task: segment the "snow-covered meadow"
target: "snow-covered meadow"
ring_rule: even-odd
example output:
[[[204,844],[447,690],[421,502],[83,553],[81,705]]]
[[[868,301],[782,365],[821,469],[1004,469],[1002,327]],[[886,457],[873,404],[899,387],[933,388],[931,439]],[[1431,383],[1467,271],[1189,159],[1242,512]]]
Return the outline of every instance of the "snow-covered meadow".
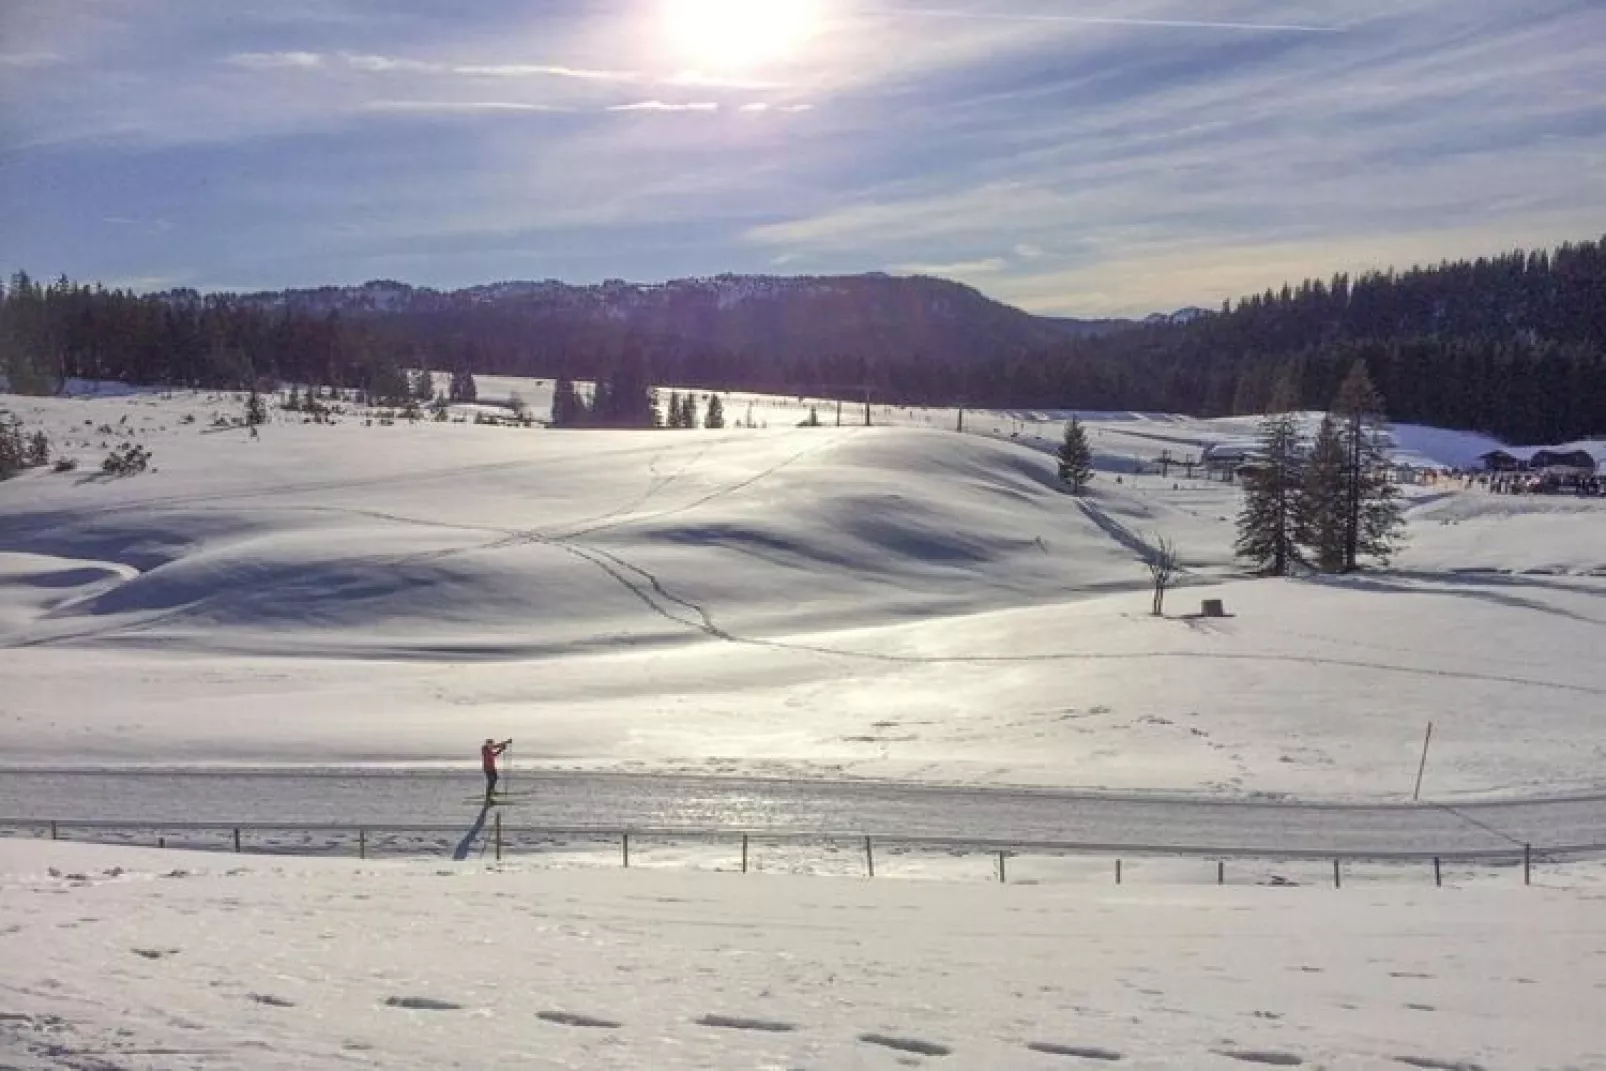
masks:
[[[1410,489],[1410,541],[1393,571],[1344,580],[1250,581],[1230,557],[1236,490],[1151,465],[1246,437],[1249,422],[1087,413],[1100,472],[1088,499],[1058,489],[1050,456],[1064,413],[967,413],[888,409],[814,406],[826,428],[799,428],[810,402],[732,395],[728,431],[566,432],[449,422],[304,424],[280,412],[258,439],[214,422],[240,413],[237,397],[118,391],[4,402],[84,467],[0,483],[0,771],[89,766],[469,766],[484,735],[515,736],[520,766],[888,778],[1396,800],[1410,797],[1425,722],[1436,723],[1429,798],[1589,791],[1601,787],[1606,510],[1599,501],[1507,497],[1437,486]],[[1598,863],[1541,861],[1531,889],[1512,865],[1450,864],[1438,889],[1426,864],[1353,864],[1337,890],[1325,862],[1230,861],[1222,888],[1209,858],[1132,859],[1118,888],[1105,858],[1014,858],[1002,885],[987,854],[888,850],[869,882],[856,852],[760,846],[744,876],[730,846],[643,843],[625,872],[608,844],[574,845],[493,865],[475,850],[406,861],[220,855],[0,838],[0,1066],[11,1068],[886,1068],[1233,1067],[1606,1068],[1606,928]],[[1459,467],[1490,446],[1476,435],[1401,428],[1402,461]],[[1164,620],[1149,617],[1143,547],[1164,535],[1188,566]],[[94,476],[99,457],[124,441],[152,450],[154,470],[125,480]],[[480,411],[494,414],[514,391],[540,413],[551,385],[484,378]],[[1202,598],[1224,598],[1231,618],[1194,617]]]
[[[1597,1011],[1606,988],[1606,936],[1599,869],[1571,866],[1525,889],[1508,874],[1433,885],[1370,885],[1338,892],[1318,885],[994,885],[703,873],[229,857],[119,848],[0,841],[0,1064],[25,1069],[326,1068],[890,1068],[904,1066],[1034,1069],[1111,1065],[1136,1068],[1579,1069],[1606,1067],[1606,1040]]]
[[[518,738],[521,761],[560,767],[686,769],[1224,792],[1397,798],[1411,791],[1425,722],[1437,725],[1426,789],[1436,795],[1571,791],[1601,785],[1606,503],[1412,487],[1409,540],[1395,571],[1347,580],[1248,581],[1231,558],[1234,488],[1139,465],[1248,435],[1253,422],[1087,413],[1101,471],[1086,501],[1059,491],[1050,454],[1064,414],[970,413],[959,436],[957,412],[874,408],[866,429],[862,407],[813,404],[826,428],[800,428],[808,401],[729,395],[726,431],[566,432],[457,423],[371,424],[359,413],[323,427],[277,411],[259,440],[212,424],[241,410],[237,397],[118,392],[6,404],[86,466],[71,475],[37,471],[0,486],[0,753],[8,766],[470,764],[484,735]],[[1142,547],[1162,535],[1176,542],[1188,571],[1164,621],[1149,617]],[[1478,436],[1406,427],[1401,450],[1420,460],[1459,466],[1489,446]],[[99,456],[123,440],[151,448],[154,471],[118,481],[92,475]],[[539,414],[551,384],[484,378],[481,401],[492,407],[516,391]],[[1203,597],[1226,599],[1228,620],[1191,617]]]

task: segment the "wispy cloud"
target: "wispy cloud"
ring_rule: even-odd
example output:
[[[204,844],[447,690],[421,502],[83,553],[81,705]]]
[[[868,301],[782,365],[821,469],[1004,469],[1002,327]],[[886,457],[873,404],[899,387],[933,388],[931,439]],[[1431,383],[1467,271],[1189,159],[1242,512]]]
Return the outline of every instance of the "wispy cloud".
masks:
[[[814,110],[814,105],[806,103],[774,104],[767,102],[749,102],[741,105],[738,110],[745,113],[773,113],[798,114]]]
[[[465,65],[451,67],[452,73],[465,76],[499,78],[547,77],[605,82],[636,81],[640,75],[630,72],[585,69],[561,66],[522,64],[494,64],[490,65]]]
[[[1010,262],[1000,257],[989,258],[941,263],[914,263],[895,265],[893,270],[904,274],[946,277],[958,277],[993,274],[1007,270]]]
[[[63,62],[63,57],[58,54],[50,52],[23,52],[21,53],[0,53],[0,68],[38,68],[56,65]]]
[[[446,69],[443,65],[419,60],[372,54],[341,53],[339,59],[350,69],[363,72],[374,73],[408,72],[413,73],[439,73]]]
[[[377,112],[426,114],[432,113],[445,114],[460,113],[464,114],[506,112],[554,113],[571,110],[559,106],[538,103],[499,101],[386,100],[367,101],[361,106],[364,111]]]
[[[354,71],[379,74],[399,73],[453,75],[471,78],[556,78],[600,82],[629,82],[641,80],[635,72],[591,69],[560,65],[521,63],[461,63],[368,53],[343,52],[330,56],[317,53],[294,52],[290,53],[245,54],[231,57],[231,61],[240,66],[267,68],[299,67],[310,68],[337,61]]]
[[[112,226],[132,228],[152,234],[162,234],[173,230],[174,225],[170,220],[163,218],[141,218],[118,216],[101,216],[102,222]]]
[[[322,66],[324,57],[316,53],[300,51],[285,51],[283,52],[250,52],[233,54],[227,59],[230,64],[241,68],[262,70],[283,69],[307,69]]]
[[[1293,23],[1101,16],[1035,12],[941,8],[887,7],[878,9],[884,13],[901,17],[991,22],[1009,22],[1197,30],[1210,30],[1264,33],[1334,33],[1343,31],[1343,26]]]
[[[709,113],[716,112],[721,108],[717,102],[691,102],[681,103],[650,100],[608,106],[606,111],[623,113],[634,112],[692,112]]]
[[[1606,8],[1597,0],[1488,4],[1446,0],[1166,0],[832,0],[807,40],[744,68],[668,43],[656,3],[489,4],[448,17],[427,3],[402,4],[376,20],[370,0],[121,0],[94,4],[5,0],[0,199],[31,206],[7,219],[6,251],[18,261],[106,279],[185,272],[189,278],[295,282],[393,273],[425,284],[520,276],[647,277],[735,270],[922,270],[972,279],[996,295],[1048,312],[1127,313],[1197,304],[1348,265],[1430,258],[1599,234],[1606,208]],[[170,233],[101,220],[183,220]],[[40,78],[47,56],[67,74]]]

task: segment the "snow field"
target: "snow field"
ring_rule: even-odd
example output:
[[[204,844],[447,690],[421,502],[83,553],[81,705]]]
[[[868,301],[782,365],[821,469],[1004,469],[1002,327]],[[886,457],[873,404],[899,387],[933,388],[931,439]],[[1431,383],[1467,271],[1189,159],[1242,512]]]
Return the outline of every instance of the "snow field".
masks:
[[[0,893],[8,907],[0,941],[8,967],[0,982],[0,1049],[16,1067],[469,1067],[860,1068],[939,1066],[1039,1069],[1117,1063],[1122,1067],[1585,1068],[1606,1062],[1606,1038],[1592,1010],[1606,984],[1599,873],[1569,870],[1568,887],[1362,888],[1010,887],[632,870],[628,873],[412,863],[239,859],[116,848],[0,841]]]
[[[799,429],[806,402],[731,395],[726,415],[769,428],[667,432],[559,432],[454,424],[312,426],[277,418],[258,441],[210,426],[236,399],[146,392],[81,399],[16,399],[11,406],[78,455],[130,438],[153,448],[156,472],[121,481],[34,472],[0,489],[0,753],[10,765],[459,763],[485,735],[519,737],[524,761],[567,767],[803,773],[1145,789],[1401,798],[1412,786],[1425,722],[1437,725],[1429,794],[1578,790],[1601,785],[1600,662],[1606,509],[1601,503],[1413,490],[1409,542],[1397,572],[1339,581],[1241,581],[1229,550],[1238,492],[1218,483],[1136,472],[1137,462],[1245,433],[1250,424],[1128,414],[1088,415],[1102,470],[1089,499],[1074,501],[1056,488],[1050,456],[1062,414],[967,414],[974,435],[953,435],[948,412],[876,409],[875,420],[921,426]],[[1188,570],[1164,621],[1148,618],[1142,548],[1160,534],[1176,541]],[[481,394],[489,406],[516,390],[541,413],[550,385],[485,378]],[[1476,450],[1476,437],[1414,428],[1415,451]],[[1204,597],[1224,597],[1233,618],[1210,622],[1184,616]]]

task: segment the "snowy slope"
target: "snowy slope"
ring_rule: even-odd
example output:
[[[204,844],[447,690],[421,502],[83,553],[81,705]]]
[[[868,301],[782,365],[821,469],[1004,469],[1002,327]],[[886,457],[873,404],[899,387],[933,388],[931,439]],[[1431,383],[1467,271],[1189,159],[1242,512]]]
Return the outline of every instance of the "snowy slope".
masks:
[[[957,412],[872,408],[873,428],[835,425],[835,408],[813,403],[830,427],[802,429],[810,401],[730,395],[728,431],[561,432],[455,423],[382,426],[354,413],[332,428],[277,421],[256,441],[212,422],[240,410],[236,398],[138,393],[75,399],[14,399],[10,406],[90,466],[120,440],[152,448],[156,471],[123,481],[37,472],[0,485],[0,752],[8,764],[464,762],[485,734],[516,735],[549,764],[801,772],[1137,788],[1396,796],[1411,783],[1424,722],[1436,720],[1440,742],[1430,784],[1443,793],[1599,786],[1606,748],[1599,731],[1606,524],[1602,503],[1414,491],[1402,573],[1336,582],[1245,582],[1230,554],[1236,489],[1151,468],[1157,453],[1244,434],[1242,424],[1140,414],[1089,414],[1101,471],[1086,501],[1062,495],[1052,477],[1060,414],[967,414],[967,436],[953,435]],[[1143,550],[1160,535],[1175,541],[1188,568],[1167,620],[1149,619]],[[480,388],[488,407],[517,392],[539,414],[551,384],[486,378]],[[1235,617],[1210,623],[1184,617],[1204,597],[1224,597]],[[1464,437],[1423,435],[1420,450],[1472,449]]]
[[[250,859],[23,842],[1,842],[0,1062],[32,1071],[59,1068],[737,1068],[867,1069],[946,1066],[1010,1071],[1108,1065],[1145,1069],[1303,1066],[1342,1071],[1385,1068],[1597,1068],[1606,1065],[1606,1037],[1598,1013],[1606,947],[1598,870],[1575,865],[1542,872],[1529,890],[1508,874],[1409,884],[1289,888],[1160,884],[1034,886],[846,880],[756,875]]]

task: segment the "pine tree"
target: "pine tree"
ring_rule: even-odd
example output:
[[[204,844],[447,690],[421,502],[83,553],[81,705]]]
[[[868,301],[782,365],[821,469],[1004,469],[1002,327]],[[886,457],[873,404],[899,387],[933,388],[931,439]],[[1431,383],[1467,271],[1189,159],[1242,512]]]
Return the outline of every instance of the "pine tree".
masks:
[[[1074,495],[1081,495],[1093,477],[1092,456],[1085,429],[1077,418],[1073,417],[1066,427],[1064,440],[1058,452],[1059,461],[1058,478],[1069,484]]]
[[[266,423],[267,419],[266,407],[257,389],[253,385],[249,391],[245,403],[245,423],[248,428],[254,429]]]
[[[25,450],[20,425],[15,419],[0,411],[0,480],[8,479],[16,475],[26,467]]]
[[[32,467],[41,467],[49,464],[51,453],[50,440],[44,431],[37,431],[27,438],[26,464]]]
[[[683,397],[680,427],[694,429],[699,426],[699,417],[695,393],[689,393]]]
[[[1302,558],[1301,546],[1309,541],[1303,527],[1307,513],[1305,503],[1303,447],[1298,415],[1291,411],[1291,398],[1285,389],[1274,390],[1273,407],[1260,424],[1260,451],[1262,455],[1246,482],[1244,505],[1239,513],[1236,553],[1254,563],[1263,573],[1285,577]]]
[[[431,402],[435,396],[435,391],[433,374],[426,368],[420,368],[411,374],[410,384],[413,398],[418,401]]]
[[[449,400],[454,403],[473,403],[477,401],[477,384],[471,371],[467,366],[459,366],[452,374],[448,394]]]
[[[1306,464],[1302,509],[1304,537],[1313,566],[1324,572],[1342,571],[1344,560],[1344,513],[1342,492],[1346,454],[1337,423],[1330,414],[1324,416]]]
[[[684,413],[681,402],[681,395],[677,392],[670,392],[667,417],[667,427],[674,429],[686,427],[683,419]]]
[[[1391,477],[1388,450],[1392,441],[1383,415],[1384,402],[1371,379],[1364,361],[1356,360],[1340,388],[1332,408],[1343,453],[1342,482],[1330,492],[1342,508],[1342,570],[1348,573],[1359,569],[1360,558],[1373,558],[1386,566],[1397,543],[1403,523],[1398,490]]]
[[[565,376],[556,379],[550,417],[551,426],[559,428],[574,427],[581,423],[584,407],[572,380]]]
[[[709,396],[704,422],[705,429],[721,429],[725,428],[724,407],[721,399],[716,393]]]
[[[598,401],[594,407],[594,415],[602,426],[621,428],[648,428],[657,426],[660,419],[650,385],[645,355],[639,344],[632,342],[627,344],[623,354],[607,380],[606,407],[603,403],[602,382],[598,384]]]

